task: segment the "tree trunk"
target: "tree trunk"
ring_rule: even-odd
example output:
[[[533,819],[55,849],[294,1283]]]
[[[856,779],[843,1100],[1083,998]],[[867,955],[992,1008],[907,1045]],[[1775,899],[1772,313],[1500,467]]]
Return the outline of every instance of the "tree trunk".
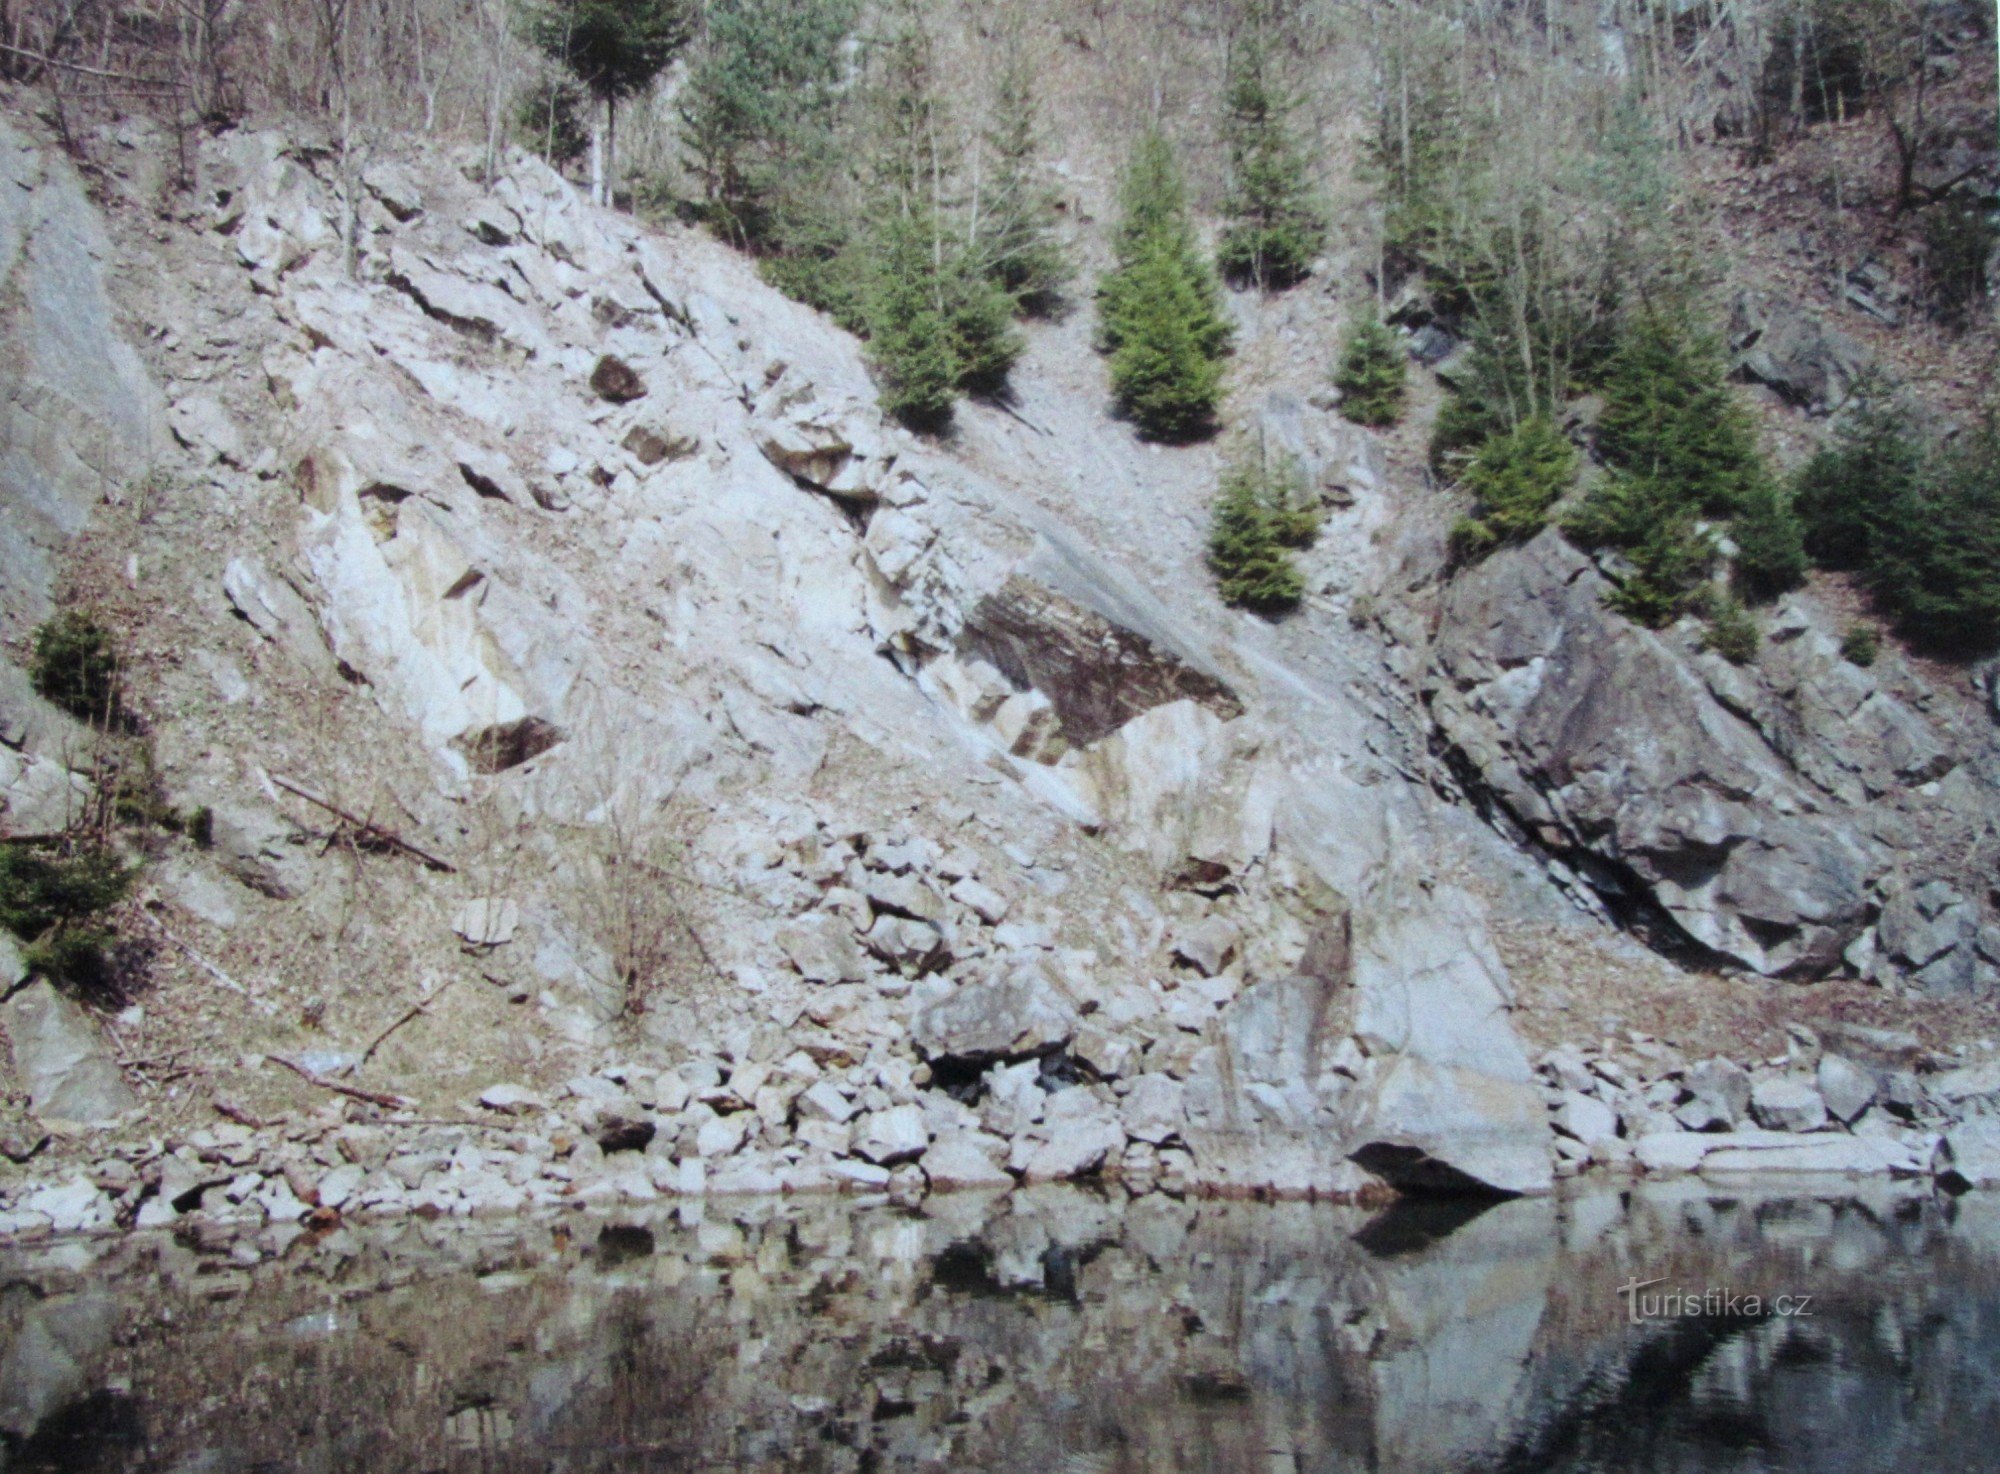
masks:
[[[604,204],[605,176],[606,130],[603,113],[600,109],[593,116],[590,133],[589,159],[590,177],[590,197],[593,203],[600,205]]]

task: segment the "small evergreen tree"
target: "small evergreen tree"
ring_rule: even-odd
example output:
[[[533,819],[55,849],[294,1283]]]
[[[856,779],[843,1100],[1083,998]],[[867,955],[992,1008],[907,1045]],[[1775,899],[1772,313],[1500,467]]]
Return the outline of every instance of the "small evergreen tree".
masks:
[[[1269,616],[1295,608],[1304,594],[1303,580],[1276,527],[1257,464],[1238,458],[1225,471],[1212,512],[1207,558],[1224,602]]]
[[[1452,538],[1455,555],[1470,561],[1505,543],[1524,541],[1544,527],[1547,512],[1574,484],[1577,467],[1576,451],[1551,420],[1540,416],[1524,421],[1512,431],[1485,441],[1468,465],[1461,485],[1476,498],[1474,512],[1455,525]]]
[[[1908,510],[1922,474],[1923,453],[1905,412],[1880,380],[1856,386],[1857,403],[1840,424],[1833,444],[1820,450],[1800,468],[1795,481],[1795,505],[1804,525],[1805,549],[1821,567],[1854,570],[1870,566],[1876,549],[1895,537],[1894,519]]]
[[[1598,425],[1598,449],[1608,464],[1675,488],[1678,499],[1709,516],[1731,516],[1741,510],[1765,477],[1749,415],[1726,382],[1726,363],[1718,342],[1678,317],[1641,311],[1628,323],[1603,379],[1604,410]]]
[[[1603,379],[1605,406],[1598,425],[1598,449],[1613,471],[1564,522],[1564,531],[1582,546],[1619,550],[1630,567],[1612,603],[1636,621],[1658,627],[1684,612],[1709,578],[1719,550],[1706,523],[1735,518],[1739,549],[1738,582],[1751,595],[1766,598],[1797,582],[1803,571],[1800,523],[1769,479],[1757,447],[1752,423],[1726,382],[1723,358],[1716,342],[1680,318],[1644,311],[1627,322]]]
[[[1730,535],[1737,548],[1732,573],[1736,590],[1750,604],[1766,603],[1804,581],[1807,565],[1802,525],[1783,489],[1765,477],[1748,493],[1747,501],[1731,525]]]
[[[1039,180],[1041,129],[1033,72],[1018,44],[1010,46],[999,75],[984,143],[992,172],[980,191],[975,217],[975,250],[982,273],[1011,297],[1021,313],[1046,317],[1058,308],[1071,268],[1056,231],[1057,194]]]
[[[112,633],[87,612],[71,608],[58,613],[35,631],[30,680],[38,693],[79,720],[104,729],[116,725],[122,713],[123,696],[120,655]]]
[[[1705,649],[1712,650],[1733,664],[1743,665],[1754,659],[1760,643],[1761,635],[1754,618],[1741,602],[1725,596],[1717,600],[1708,615],[1702,642]]]
[[[1274,82],[1268,49],[1255,38],[1237,46],[1231,58],[1225,97],[1225,133],[1232,177],[1224,227],[1217,253],[1223,275],[1234,283],[1275,290],[1291,286],[1306,277],[1325,237],[1325,219],[1311,199],[1305,163],[1289,124],[1295,104]]]
[[[1407,358],[1395,335],[1371,309],[1356,317],[1347,332],[1334,382],[1342,395],[1339,408],[1344,417],[1357,424],[1378,428],[1393,425],[1401,416],[1407,376]]]
[[[1113,238],[1118,265],[1100,282],[1098,344],[1110,354],[1114,400],[1146,436],[1164,440],[1187,440],[1211,432],[1221,393],[1222,362],[1231,334],[1221,312],[1215,281],[1195,242],[1179,169],[1163,136],[1154,131],[1140,140],[1121,186],[1122,216]]]
[[[934,249],[934,226],[919,214],[891,215],[878,232],[875,267],[865,307],[869,329],[868,355],[882,382],[882,408],[913,428],[935,430],[948,423],[962,369],[954,344],[953,325],[946,314]]]
[[[700,15],[696,0],[538,0],[527,13],[528,35],[549,57],[565,67],[604,109],[600,156],[594,152],[593,194],[600,205],[610,200],[615,172],[616,104],[648,87],[688,44]]]
[[[758,252],[796,250],[801,216],[817,213],[834,163],[834,134],[844,62],[842,48],[858,17],[857,0],[708,0],[705,37],[677,101],[688,169],[701,181],[710,217],[727,236]]]
[[[2000,421],[1989,414],[1983,424],[1948,447],[1933,452],[1917,487],[1895,509],[1893,537],[1884,537],[1872,550],[1866,579],[1879,601],[1896,616],[1902,633],[1915,644],[1961,658],[1986,654],[2000,644]]]
[[[876,227],[865,238],[872,285],[862,305],[871,358],[883,382],[883,407],[913,427],[936,431],[948,421],[956,392],[998,392],[1024,346],[1012,322],[1014,302],[984,271],[976,250],[948,221],[961,202],[955,190],[957,171],[920,14],[911,9],[887,44],[868,101],[878,142],[873,162]]]

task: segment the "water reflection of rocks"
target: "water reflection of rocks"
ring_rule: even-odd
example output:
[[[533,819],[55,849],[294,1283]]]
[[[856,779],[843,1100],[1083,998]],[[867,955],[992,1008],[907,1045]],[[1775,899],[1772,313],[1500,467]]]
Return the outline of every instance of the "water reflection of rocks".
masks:
[[[2000,1421],[2000,1202],[1889,1198],[1726,1200],[1688,1190],[1513,1202],[1481,1212],[1413,1205],[1381,1215],[1323,1207],[1108,1199],[1070,1188],[930,1199],[921,1212],[837,1203],[710,1206],[649,1219],[413,1223],[296,1240],[281,1260],[147,1235],[12,1249],[0,1263],[0,1468],[228,1473],[256,1470],[960,1469],[1131,1470],[1993,1468]],[[1752,1293],[1812,1292],[1810,1318],[1688,1318],[1633,1327],[1617,1287],[1632,1277]]]

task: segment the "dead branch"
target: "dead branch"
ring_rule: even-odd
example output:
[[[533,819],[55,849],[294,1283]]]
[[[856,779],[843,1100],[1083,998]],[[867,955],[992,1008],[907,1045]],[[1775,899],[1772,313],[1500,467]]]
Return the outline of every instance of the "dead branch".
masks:
[[[351,813],[303,785],[276,773],[270,775],[274,784],[339,818],[354,829],[362,840],[369,841],[406,854],[433,870],[445,873],[456,873],[456,866],[406,839],[397,831]]]
[[[368,1063],[380,1046],[394,1033],[404,1025],[423,1014],[453,986],[459,978],[455,975],[448,979],[432,993],[411,1006],[376,1036],[369,1044],[355,1063],[346,1067],[342,1073],[351,1076]]]
[[[236,981],[217,965],[172,931],[143,905],[138,911],[166,940],[182,953],[217,984],[244,997],[252,996],[249,989]]]
[[[216,1112],[231,1121],[251,1129],[264,1129],[268,1123],[243,1108],[225,1099],[218,1097],[211,1103]]]
[[[78,74],[114,80],[130,82],[172,91],[178,91],[181,84],[173,78],[151,78],[124,72],[101,69],[67,61],[0,42],[0,51],[27,59],[39,65],[56,68]]]
[[[295,1061],[279,1055],[266,1055],[266,1059],[290,1070],[310,1085],[370,1104],[393,1110],[409,1109],[415,1103],[394,1093],[373,1091],[324,1078]]]

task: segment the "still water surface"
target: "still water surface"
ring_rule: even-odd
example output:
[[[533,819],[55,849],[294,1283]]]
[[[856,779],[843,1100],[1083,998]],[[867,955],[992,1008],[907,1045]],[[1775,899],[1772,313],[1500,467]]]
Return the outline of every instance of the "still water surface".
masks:
[[[247,1474],[251,1471],[947,1470],[1120,1471],[1951,1471],[2000,1469],[2000,1200],[1887,1196],[1727,1197],[1694,1187],[1466,1209],[1418,1206],[1379,1214],[1321,1206],[1126,1201],[1072,1189],[936,1198],[922,1207],[717,1202],[644,1216],[363,1227],[235,1247],[153,1237],[0,1247],[0,1469]],[[1634,1322],[1634,1303],[1683,1312]]]

